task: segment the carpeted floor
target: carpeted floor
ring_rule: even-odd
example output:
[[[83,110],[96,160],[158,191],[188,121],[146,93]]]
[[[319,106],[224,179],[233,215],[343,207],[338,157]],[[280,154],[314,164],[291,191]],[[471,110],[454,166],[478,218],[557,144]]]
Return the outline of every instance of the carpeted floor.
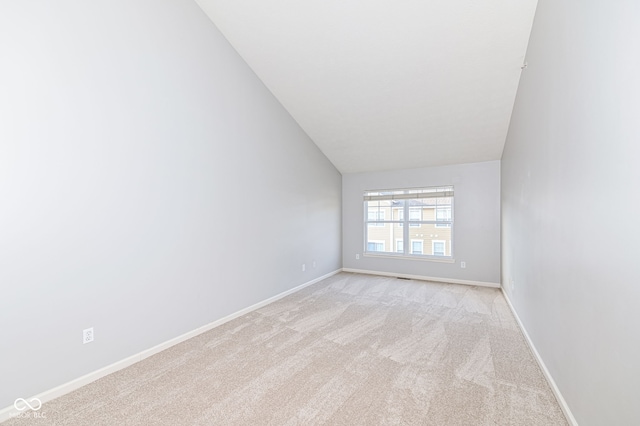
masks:
[[[67,425],[471,425],[567,425],[563,414],[530,351],[500,291],[494,289],[341,273],[106,377],[44,405],[40,411],[46,419],[11,419],[2,426]]]

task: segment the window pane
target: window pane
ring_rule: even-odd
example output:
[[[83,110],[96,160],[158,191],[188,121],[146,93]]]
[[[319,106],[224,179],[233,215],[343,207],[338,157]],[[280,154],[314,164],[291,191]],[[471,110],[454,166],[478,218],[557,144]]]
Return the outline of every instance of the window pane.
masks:
[[[368,220],[391,220],[391,214],[392,200],[382,200],[380,201],[368,201],[367,204]]]
[[[394,220],[394,206],[398,203],[391,200],[382,200],[378,201],[369,201],[365,203],[366,207],[367,217],[367,222],[378,221],[389,221]],[[385,225],[380,223],[375,225],[381,227]]]
[[[402,228],[396,223],[382,223],[384,224],[369,223],[367,226],[366,252],[398,253],[402,253],[403,249],[402,245],[403,235]],[[400,241],[400,245],[398,245],[398,241]]]

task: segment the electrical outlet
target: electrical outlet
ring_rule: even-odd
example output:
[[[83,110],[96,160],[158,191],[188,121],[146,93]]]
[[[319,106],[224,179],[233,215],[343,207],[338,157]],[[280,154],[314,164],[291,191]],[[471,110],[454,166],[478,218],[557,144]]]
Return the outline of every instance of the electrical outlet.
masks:
[[[355,256],[356,260],[359,260],[360,256],[361,255],[357,254]]]
[[[306,264],[302,264],[302,272],[305,272],[306,270]]]
[[[464,269],[465,267],[466,269],[466,263],[465,261],[461,261],[460,263],[460,267]]]
[[[510,281],[510,287],[511,291],[513,291],[515,286],[515,284],[513,278],[511,278]]]
[[[315,268],[316,268],[316,261],[314,260],[312,264],[312,267]]]
[[[89,343],[94,341],[94,330],[92,326],[91,328],[90,328],[83,330],[83,344]]]

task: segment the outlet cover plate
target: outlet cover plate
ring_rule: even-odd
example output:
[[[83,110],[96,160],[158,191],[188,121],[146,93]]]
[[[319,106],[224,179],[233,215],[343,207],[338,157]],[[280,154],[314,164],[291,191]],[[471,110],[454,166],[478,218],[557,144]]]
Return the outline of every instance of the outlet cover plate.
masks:
[[[94,341],[94,330],[92,326],[91,328],[90,328],[83,330],[83,344],[89,343]]]

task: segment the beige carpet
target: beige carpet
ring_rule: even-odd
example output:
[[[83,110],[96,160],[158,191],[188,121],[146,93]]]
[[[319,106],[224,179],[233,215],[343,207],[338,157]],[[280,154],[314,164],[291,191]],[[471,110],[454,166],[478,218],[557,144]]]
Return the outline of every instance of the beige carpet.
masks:
[[[44,405],[40,411],[47,419],[11,419],[2,426],[64,425],[484,425],[567,425],[562,412],[531,354],[500,291],[492,289],[341,273],[102,379]]]

